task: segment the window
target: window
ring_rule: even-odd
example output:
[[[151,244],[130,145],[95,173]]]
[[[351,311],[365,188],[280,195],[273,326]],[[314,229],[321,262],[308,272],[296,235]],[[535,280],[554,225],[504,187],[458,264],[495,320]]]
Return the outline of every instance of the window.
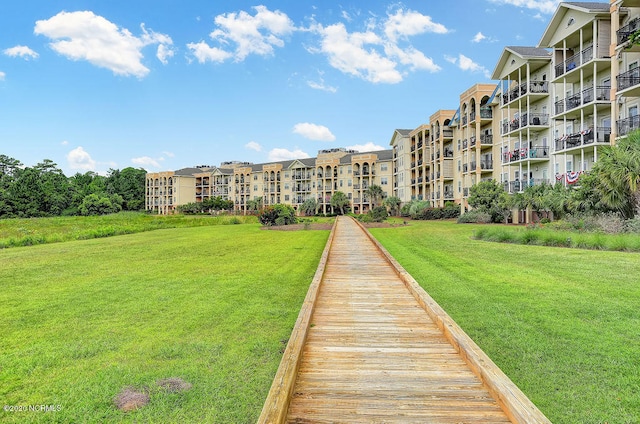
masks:
[[[381,185],[388,185],[388,178],[386,177],[381,177]]]
[[[380,167],[381,172],[384,172],[388,170],[388,166],[385,162],[385,164],[381,164]]]
[[[341,179],[339,183],[340,187],[343,187],[343,180]]]
[[[258,177],[258,175],[256,174],[254,174],[254,179],[253,177],[254,181],[257,181]]]
[[[258,191],[258,189],[257,185],[254,185],[253,189],[254,187],[254,191]]]
[[[285,184],[284,186],[285,190],[289,190],[289,184]]]
[[[290,200],[290,196],[289,195],[285,195],[285,197],[284,195],[285,201],[289,201]]]
[[[566,163],[566,171],[569,172],[573,171],[573,164],[572,160],[567,160]]]
[[[633,117],[638,116],[638,106],[636,105],[629,107],[628,111],[628,115],[629,117]]]
[[[351,187],[352,185],[352,180],[348,180],[347,183],[348,183],[348,187]]]
[[[286,172],[285,175],[285,179],[289,179],[290,177],[289,172]]]

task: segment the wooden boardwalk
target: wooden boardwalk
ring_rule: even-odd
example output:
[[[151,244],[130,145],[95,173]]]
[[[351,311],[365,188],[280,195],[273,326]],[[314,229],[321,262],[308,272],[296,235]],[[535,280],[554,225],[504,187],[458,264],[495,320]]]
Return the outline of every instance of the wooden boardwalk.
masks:
[[[340,217],[335,225],[319,268],[298,320],[259,421],[263,423],[331,423],[344,422],[377,423],[494,423],[518,422],[545,423],[549,422],[535,407],[453,322],[399,265],[352,218]]]

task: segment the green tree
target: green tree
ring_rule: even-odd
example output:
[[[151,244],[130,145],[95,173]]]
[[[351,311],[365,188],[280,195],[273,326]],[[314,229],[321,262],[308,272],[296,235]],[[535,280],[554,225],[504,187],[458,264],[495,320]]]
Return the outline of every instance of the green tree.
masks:
[[[146,170],[139,168],[126,167],[122,170],[110,169],[105,182],[106,188],[106,193],[110,195],[117,194],[123,198],[123,210],[140,210],[144,209]]]
[[[339,209],[341,214],[345,214],[345,207],[349,206],[350,202],[346,194],[340,191],[336,191],[332,196],[330,200],[331,206],[335,209]]]
[[[91,194],[86,196],[79,208],[80,214],[85,216],[96,215],[102,215],[120,212],[122,210],[122,206],[123,201],[122,197],[117,194],[109,196],[101,196],[97,194]]]
[[[378,206],[378,202],[384,197],[385,193],[381,186],[373,184],[372,184],[364,191],[365,195],[369,197],[371,199],[373,207],[377,207]]]
[[[247,211],[257,212],[263,208],[263,197],[259,197],[257,198],[252,200],[248,200],[247,203]]]
[[[632,218],[636,215],[640,215],[640,131],[634,131],[626,137],[618,141],[615,146],[608,146],[604,148],[594,169],[598,177],[598,184],[603,204],[619,212],[626,218]]]
[[[399,214],[400,210],[401,199],[399,197],[395,196],[389,196],[383,202],[384,206],[388,207],[391,215],[393,216],[397,216]]]
[[[308,216],[316,214],[319,208],[319,204],[315,198],[311,197],[307,199],[306,199],[300,207],[301,212]]]
[[[493,222],[500,222],[504,221],[509,212],[509,200],[508,195],[504,190],[503,186],[494,180],[484,180],[472,186],[469,191],[469,197],[468,202],[471,207],[481,212],[485,212],[490,214]]]

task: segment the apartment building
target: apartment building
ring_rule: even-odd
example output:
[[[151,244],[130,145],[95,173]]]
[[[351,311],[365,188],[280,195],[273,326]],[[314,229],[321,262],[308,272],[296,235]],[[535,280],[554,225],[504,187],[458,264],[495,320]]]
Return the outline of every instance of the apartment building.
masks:
[[[500,80],[501,94],[499,98],[499,144],[498,156],[500,163],[500,175],[496,180],[500,181],[509,193],[521,192],[526,186],[552,183],[553,169],[552,165],[550,97],[551,85],[551,52],[545,48],[532,47],[508,46],[504,49],[493,73],[493,78]]]
[[[498,92],[496,84],[475,84],[460,95],[459,119],[455,119],[458,125],[455,129],[454,135],[456,142],[455,156],[454,158],[456,165],[453,178],[443,180],[444,201],[454,200],[466,207],[470,187],[483,180],[496,179],[494,175],[494,157],[498,155],[494,151],[495,145],[493,136],[496,119],[494,119],[495,100]],[[444,202],[435,204],[442,207]]]
[[[307,198],[317,198],[322,212],[331,212],[330,198],[337,191],[342,191],[351,199],[352,210],[357,213],[367,212],[372,206],[365,190],[372,184],[380,185],[388,196],[397,196],[403,204],[415,200],[427,200],[436,208],[452,200],[466,210],[470,188],[479,181],[491,179],[501,182],[508,193],[522,192],[526,187],[548,183],[574,184],[582,172],[590,172],[604,146],[640,127],[640,0],[610,0],[610,2],[564,2],[559,4],[537,46],[506,46],[498,59],[491,78],[498,83],[473,85],[458,96],[457,109],[441,109],[430,115],[428,122],[413,129],[395,129],[390,140],[391,150],[361,153],[339,149],[323,150],[314,158],[255,165],[241,162],[227,162],[218,167],[187,168],[174,172],[147,174],[147,209],[166,214],[177,205],[218,195],[234,201],[237,210],[246,210],[249,201],[261,198],[264,204],[286,203],[298,208]]]
[[[413,130],[405,129],[395,129],[390,142],[392,148],[393,166],[393,195],[401,199],[404,204],[412,199],[411,173],[409,165],[411,162],[411,140],[410,135]]]
[[[331,197],[339,190],[349,197],[353,213],[365,213],[373,207],[373,199],[368,198],[367,189],[374,184],[382,188],[386,196],[393,196],[393,169],[392,150],[359,153],[355,151],[338,148],[319,151],[317,158],[312,158],[256,164],[245,162],[224,162],[218,167],[205,166],[194,168],[186,168],[173,172],[148,173],[146,180],[146,210],[163,215],[174,212],[177,206],[219,196],[226,200],[233,200],[235,211],[247,211],[251,201],[261,200],[262,205],[288,204],[297,209],[309,198],[317,199],[321,213],[333,212],[330,202]]]
[[[640,45],[637,38],[640,30],[640,0],[611,0],[610,5],[612,34],[610,47],[611,65],[612,82],[611,99],[611,115],[616,121],[612,128],[612,138],[623,136],[634,130],[640,129],[640,114],[638,113],[640,105]]]

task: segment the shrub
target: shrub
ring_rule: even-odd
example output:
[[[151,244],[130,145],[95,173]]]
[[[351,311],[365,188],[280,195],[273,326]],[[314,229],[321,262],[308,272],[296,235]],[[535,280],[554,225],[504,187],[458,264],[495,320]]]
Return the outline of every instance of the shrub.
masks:
[[[640,216],[637,216],[631,219],[630,219],[625,222],[625,231],[631,233],[635,233],[640,234]]]
[[[258,217],[261,224],[266,226],[281,225],[287,225],[296,223],[295,211],[293,207],[289,205],[279,204],[266,207],[260,213]]]
[[[368,214],[371,218],[373,222],[383,222],[389,215],[385,206],[378,206],[368,212]]]
[[[460,215],[457,221],[459,223],[482,223],[484,224],[492,222],[492,218],[489,213],[476,210],[472,210]]]
[[[621,233],[625,231],[625,221],[619,214],[613,213],[604,213],[606,214],[601,214],[596,217],[596,223],[600,230],[606,233],[611,234],[616,234]]]

